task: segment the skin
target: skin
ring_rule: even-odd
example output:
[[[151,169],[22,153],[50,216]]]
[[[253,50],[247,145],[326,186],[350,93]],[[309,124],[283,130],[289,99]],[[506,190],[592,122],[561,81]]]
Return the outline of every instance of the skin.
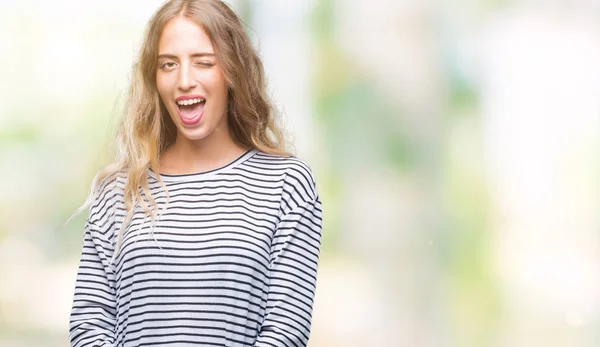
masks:
[[[168,174],[181,174],[207,171],[224,166],[238,157],[248,149],[237,143],[230,134],[226,113],[228,93],[226,82],[221,69],[217,62],[212,42],[202,27],[194,22],[184,17],[179,16],[172,19],[165,25],[159,41],[158,56],[158,66],[156,74],[156,82],[158,93],[177,129],[176,141],[161,154],[160,172]],[[197,125],[186,125],[181,121],[176,102],[177,97],[191,94],[204,96],[206,100],[203,117]]]

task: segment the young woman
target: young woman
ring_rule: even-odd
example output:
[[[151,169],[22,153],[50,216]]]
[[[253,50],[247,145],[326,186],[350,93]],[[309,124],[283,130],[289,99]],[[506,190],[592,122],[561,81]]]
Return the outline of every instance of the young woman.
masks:
[[[271,104],[267,101],[262,64],[234,12],[219,0],[176,0],[165,3],[150,20],[138,60],[134,66],[126,113],[119,130],[116,161],[96,176],[90,195],[83,208],[89,207],[70,320],[70,343],[75,347],[118,346],[305,346],[309,338],[321,237],[322,213],[313,175],[308,165],[283,151],[281,131],[275,125]]]

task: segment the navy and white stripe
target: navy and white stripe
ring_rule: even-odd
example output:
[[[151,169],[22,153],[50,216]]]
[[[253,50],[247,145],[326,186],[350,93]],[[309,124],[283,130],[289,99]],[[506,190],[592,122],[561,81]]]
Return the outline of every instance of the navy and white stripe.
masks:
[[[171,346],[306,346],[309,336],[321,238],[322,212],[313,174],[308,166],[297,158],[272,155],[253,150],[249,150],[227,166],[207,172],[181,175],[160,175],[169,190],[170,201],[151,234],[149,221],[138,207],[125,233],[121,250],[112,262],[117,233],[125,217],[123,198],[124,179],[116,174],[105,181],[98,197],[92,205],[87,219],[70,320],[70,346],[82,347]],[[149,187],[160,210],[165,206],[166,196],[153,171],[148,171]]]

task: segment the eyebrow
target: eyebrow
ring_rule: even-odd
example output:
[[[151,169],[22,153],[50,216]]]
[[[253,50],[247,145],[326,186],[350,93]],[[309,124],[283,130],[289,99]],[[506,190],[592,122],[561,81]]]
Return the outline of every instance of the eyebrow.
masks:
[[[193,58],[204,57],[214,57],[215,55],[216,54],[206,52],[203,52],[199,53],[194,53],[189,56]],[[179,58],[175,55],[167,53],[163,53],[165,54],[160,54],[158,55],[158,59],[164,58],[177,59]]]

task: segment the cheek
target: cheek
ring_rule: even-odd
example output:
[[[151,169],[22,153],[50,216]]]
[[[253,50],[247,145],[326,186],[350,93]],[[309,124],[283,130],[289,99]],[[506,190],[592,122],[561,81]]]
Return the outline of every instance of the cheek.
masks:
[[[160,97],[163,102],[165,105],[169,104],[164,101],[169,99],[170,92],[169,83],[167,79],[163,76],[157,75],[156,82],[156,87]]]
[[[213,96],[217,99],[222,103],[226,102],[227,98],[227,87],[225,79],[222,73],[217,70],[213,75],[210,80]]]

